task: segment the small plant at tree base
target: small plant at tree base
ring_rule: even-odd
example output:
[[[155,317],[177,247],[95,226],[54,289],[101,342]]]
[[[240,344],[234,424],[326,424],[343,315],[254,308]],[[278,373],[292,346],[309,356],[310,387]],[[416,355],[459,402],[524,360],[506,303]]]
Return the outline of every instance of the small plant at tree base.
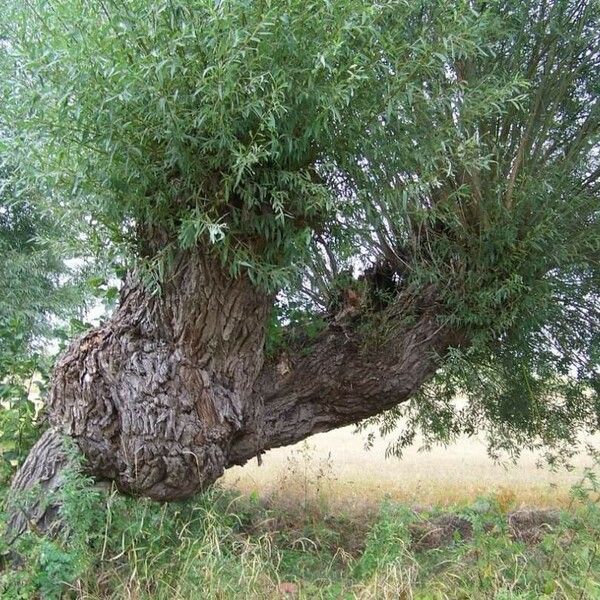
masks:
[[[318,454],[315,447],[305,442],[288,457],[286,467],[279,479],[278,484],[279,494],[283,499],[292,489],[299,488],[302,499],[301,507],[302,511],[315,510],[322,514],[327,495],[327,490],[334,479],[332,458],[330,454],[324,457]]]

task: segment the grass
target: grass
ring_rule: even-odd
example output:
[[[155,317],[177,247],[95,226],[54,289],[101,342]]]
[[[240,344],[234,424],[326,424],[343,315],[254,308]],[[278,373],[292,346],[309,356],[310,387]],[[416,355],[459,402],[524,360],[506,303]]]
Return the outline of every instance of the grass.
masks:
[[[559,511],[523,511],[515,494],[504,491],[457,504],[416,508],[392,499],[349,506],[329,501],[335,481],[329,458],[316,458],[307,446],[293,455],[278,484],[266,494],[236,492],[222,486],[184,503],[161,504],[123,497],[114,491],[99,490],[75,472],[66,479],[63,513],[69,529],[54,541],[29,533],[19,540],[17,549],[25,559],[18,569],[5,568],[0,579],[3,599],[57,598],[109,599],[249,599],[296,598],[309,599],[382,598],[425,600],[456,599],[536,600],[541,598],[600,599],[600,527],[599,486],[591,470],[571,489],[569,502]]]
[[[552,471],[546,467],[538,467],[540,454],[525,451],[517,463],[497,464],[487,456],[485,441],[481,438],[462,438],[448,447],[434,447],[430,452],[418,452],[418,444],[407,449],[401,459],[385,456],[387,442],[377,436],[372,450],[366,451],[363,446],[364,436],[353,434],[353,428],[349,427],[313,436],[308,442],[269,451],[263,457],[263,464],[259,467],[256,461],[251,461],[243,467],[234,467],[226,472],[223,483],[226,488],[247,494],[257,491],[266,496],[277,496],[281,487],[301,484],[305,462],[308,472],[329,463],[329,475],[323,483],[330,504],[350,510],[364,510],[378,504],[386,497],[411,506],[448,506],[472,502],[479,496],[492,493],[513,495],[516,505],[543,507],[567,506],[570,501],[570,489],[577,481],[588,460],[584,453],[575,456],[573,462],[574,470],[570,472],[565,470]],[[600,448],[600,435],[592,440]],[[295,477],[290,478],[290,470],[295,471]]]

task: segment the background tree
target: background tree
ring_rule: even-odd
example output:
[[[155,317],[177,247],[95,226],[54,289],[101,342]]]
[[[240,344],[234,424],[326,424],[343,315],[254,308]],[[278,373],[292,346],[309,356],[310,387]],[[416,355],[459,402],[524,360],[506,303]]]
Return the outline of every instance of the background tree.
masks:
[[[3,162],[0,168],[0,287],[3,291],[0,300],[0,449],[0,481],[7,485],[15,470],[39,436],[40,423],[36,421],[37,410],[32,398],[38,392],[43,392],[48,376],[52,355],[56,353],[56,348],[72,329],[83,326],[79,319],[86,306],[83,284],[84,262],[81,258],[78,266],[67,266],[67,247],[62,243],[62,257],[57,242],[67,229],[48,215],[41,212],[31,197],[19,196],[11,183],[15,170],[8,162]]]
[[[130,258],[118,308],[108,322],[75,340],[56,366],[48,406],[52,427],[38,442],[14,482],[15,493],[42,479],[49,487],[60,484],[64,435],[74,438],[94,476],[115,481],[121,490],[162,500],[185,498],[215,481],[226,467],[315,433],[376,416],[384,432],[395,422],[400,406],[410,409],[409,427],[394,449],[409,443],[418,429],[436,441],[484,427],[491,432],[492,449],[573,445],[579,431],[598,427],[598,274],[599,4],[592,1],[557,0],[428,2],[339,0],[334,3],[287,1],[29,0],[5,8],[3,53],[4,119],[16,129],[8,144],[19,165],[19,186],[52,189],[48,210],[66,210],[74,219],[86,214],[99,243],[117,244]],[[468,404],[458,410],[450,401],[459,390],[467,394]]]

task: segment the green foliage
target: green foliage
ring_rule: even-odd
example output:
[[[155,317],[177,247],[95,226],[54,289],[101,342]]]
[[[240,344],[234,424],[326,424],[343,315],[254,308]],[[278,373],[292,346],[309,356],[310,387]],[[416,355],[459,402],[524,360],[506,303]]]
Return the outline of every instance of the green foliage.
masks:
[[[366,539],[365,548],[360,559],[354,568],[357,578],[368,578],[374,575],[388,564],[403,560],[410,559],[410,534],[408,526],[414,521],[415,517],[414,513],[405,507],[385,502],[381,508],[378,518]]]
[[[311,343],[326,326],[326,322],[322,316],[306,308],[304,303],[293,299],[278,301],[273,308],[266,327],[266,334],[265,353],[267,357],[276,357],[280,352],[293,347],[299,347],[305,352],[309,352]]]
[[[61,528],[57,535],[51,538],[32,531],[18,538],[10,546],[6,545],[7,535],[2,537],[3,553],[7,559],[9,552],[16,552],[13,556],[21,556],[24,561],[21,569],[5,571],[0,580],[3,597],[24,599],[39,596],[45,599],[58,599],[64,597],[65,586],[76,580],[81,574],[93,568],[95,560],[90,552],[90,547],[96,547],[102,538],[104,519],[104,498],[94,486],[92,479],[82,474],[81,459],[73,447],[68,449],[72,465],[62,473],[63,484],[59,490],[42,500],[60,506]],[[31,495],[40,494],[39,490],[32,490]]]
[[[347,0],[308,3],[298,0],[126,0],[17,0],[4,3],[0,53],[1,84],[6,100],[0,111],[3,147],[15,164],[14,186],[19,195],[33,194],[36,206],[59,220],[84,224],[85,239],[133,259],[151,282],[160,283],[180,249],[217,253],[235,276],[246,273],[257,285],[282,292],[282,305],[299,306],[303,323],[318,323],[343,272],[383,261],[393,267],[399,292],[417,295],[433,286],[437,292],[440,325],[455,329],[463,340],[432,385],[407,408],[413,426],[393,448],[398,451],[422,428],[429,441],[445,441],[460,431],[490,430],[492,452],[537,445],[573,447],[577,430],[598,428],[599,286],[599,166],[600,8],[596,0],[386,1]],[[372,319],[383,329],[398,316],[379,309]],[[465,410],[452,409],[449,401],[460,390],[469,398]],[[392,429],[397,411],[381,419],[382,430]],[[274,324],[271,351],[281,330]]]
[[[116,287],[106,285],[108,265],[114,257],[108,247],[104,257],[94,256],[84,224],[75,222],[60,211],[50,211],[44,203],[57,201],[52,195],[42,201],[42,191],[33,187],[26,191],[19,188],[15,156],[2,153],[0,157],[0,287],[4,292],[0,295],[0,489],[8,482],[46,425],[43,403],[56,354],[74,337],[91,326],[81,320],[93,303],[97,311],[101,301],[107,308],[115,303]]]
[[[22,345],[22,337],[29,332],[13,326],[9,328],[0,329],[0,338],[3,347],[0,356],[0,435],[0,482],[5,485],[11,478],[16,466],[22,462],[39,435],[39,429],[36,423],[36,408],[32,398],[32,389],[42,390],[48,374],[48,366],[39,354],[24,352]]]
[[[14,169],[3,162],[0,166],[0,287],[3,291],[0,297],[0,481],[6,483],[39,435],[41,425],[37,416],[40,398],[44,395],[52,360],[50,346],[55,343],[68,321],[84,303],[84,290],[78,282],[77,269],[67,267],[66,260],[70,255],[61,252],[60,238],[65,231],[57,221],[41,211],[32,198],[18,195],[13,185]]]
[[[445,72],[454,61],[484,58],[495,35],[496,16],[480,18],[467,2],[433,3],[427,10],[403,0],[377,3],[350,0],[334,3],[205,1],[102,2],[58,1],[15,4],[7,9],[5,59],[11,100],[5,108],[6,121],[18,126],[10,147],[23,155],[24,177],[33,170],[45,183],[64,191],[74,210],[84,210],[121,240],[131,243],[139,254],[155,254],[153,232],[160,229],[170,241],[186,248],[202,240],[214,245],[235,272],[244,267],[259,282],[283,285],[281,268],[304,259],[312,228],[324,229],[338,214],[355,218],[372,206],[373,195],[398,193],[389,188],[396,173],[418,171],[421,189],[436,181],[441,170],[489,163],[489,158],[476,156],[474,135],[455,128],[450,110],[463,86]],[[477,87],[464,112],[467,124],[503,112],[505,103],[516,104],[526,84],[520,74],[502,73]],[[350,194],[357,185],[356,198],[344,198],[335,188]]]

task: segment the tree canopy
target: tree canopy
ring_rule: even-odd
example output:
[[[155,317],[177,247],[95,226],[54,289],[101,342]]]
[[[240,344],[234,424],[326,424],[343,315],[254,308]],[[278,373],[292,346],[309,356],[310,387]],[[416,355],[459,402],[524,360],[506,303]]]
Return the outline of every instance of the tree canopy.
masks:
[[[20,193],[34,192],[40,209],[87,223],[89,239],[116,246],[160,290],[174,256],[184,248],[216,254],[234,277],[246,274],[257,287],[279,294],[269,344],[293,323],[310,330],[325,318],[338,289],[361,285],[371,273],[385,272],[393,293],[435,289],[440,322],[463,332],[464,343],[452,349],[437,377],[408,404],[375,419],[386,432],[408,410],[410,425],[393,449],[400,450],[420,430],[433,440],[486,427],[492,434],[492,447],[512,449],[539,443],[572,445],[580,429],[597,430],[600,423],[599,377],[600,189],[600,5],[593,0],[314,1],[280,0],[31,0],[5,3],[2,28],[3,148],[17,166],[11,182]],[[377,310],[386,295],[363,302],[359,322],[377,339],[395,326],[388,315]],[[467,395],[467,405],[458,407],[451,401],[460,392]]]

